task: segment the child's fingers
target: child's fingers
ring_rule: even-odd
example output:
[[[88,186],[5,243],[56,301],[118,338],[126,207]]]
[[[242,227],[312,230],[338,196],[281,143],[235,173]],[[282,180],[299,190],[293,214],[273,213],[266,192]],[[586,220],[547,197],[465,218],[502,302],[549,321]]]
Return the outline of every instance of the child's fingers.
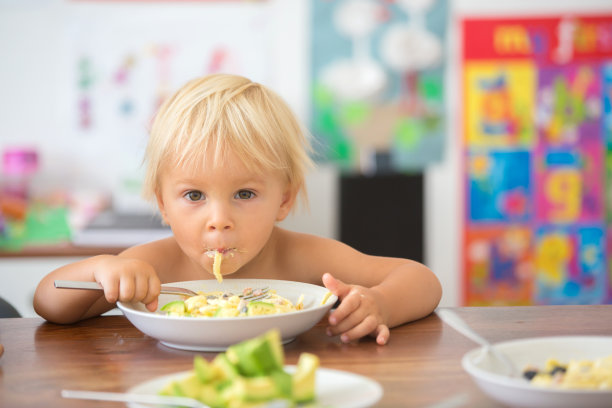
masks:
[[[361,305],[362,295],[356,292],[353,292],[344,298],[339,305],[330,315],[328,320],[331,326],[336,326],[333,331],[336,334],[349,329],[359,323],[365,316],[367,312],[366,310],[362,310],[362,314],[354,313],[359,310]]]
[[[161,283],[156,275],[151,275],[148,279],[146,283],[147,293],[142,299],[142,301],[149,309],[148,305],[157,300],[160,293],[161,287]],[[157,307],[157,302],[155,304]]]
[[[384,324],[380,324],[377,328],[375,332],[376,340],[377,344],[381,345],[385,345],[388,341],[390,336],[390,332],[389,328],[385,325]]]
[[[135,278],[135,286],[132,301],[141,301],[146,304],[151,302],[153,300],[153,296],[149,296],[149,280],[146,276],[136,275]]]
[[[349,294],[351,287],[338,279],[337,279],[330,274],[329,273],[325,273],[322,278],[322,281],[324,285],[331,293],[335,295],[341,300]]]
[[[111,303],[115,303],[119,298],[119,282],[115,282],[109,279],[105,280],[100,280],[100,284],[104,291],[104,296],[107,302]]]
[[[133,300],[136,292],[136,281],[134,277],[130,276],[122,276],[120,280],[119,295],[119,301],[129,302]]]
[[[157,310],[158,304],[158,298],[156,297],[152,302],[145,304],[145,306],[149,311],[154,312]]]
[[[342,342],[347,343],[351,341],[356,340],[360,338],[368,335],[374,332],[378,328],[378,323],[375,317],[371,315],[369,315],[358,324],[349,330],[348,330],[341,334],[340,338]]]

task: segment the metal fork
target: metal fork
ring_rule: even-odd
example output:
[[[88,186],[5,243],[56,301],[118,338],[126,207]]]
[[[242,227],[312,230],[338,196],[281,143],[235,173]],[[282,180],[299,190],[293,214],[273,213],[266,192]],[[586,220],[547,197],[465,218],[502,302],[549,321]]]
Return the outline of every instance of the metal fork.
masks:
[[[249,301],[254,301],[263,299],[269,296],[269,292],[270,288],[269,287],[265,287],[261,289],[257,289],[253,290],[250,294],[246,295],[238,295],[241,299]],[[254,293],[257,292],[257,294]]]
[[[103,290],[103,287],[97,282],[62,280],[55,280],[54,284],[56,288],[78,289],[97,290]],[[160,294],[170,294],[192,296],[199,295],[196,292],[185,288],[162,285]],[[242,299],[251,301],[260,300],[268,296],[269,292],[269,287],[265,287],[261,289],[261,294],[257,289],[252,292],[258,292],[257,294],[241,295],[237,295]]]

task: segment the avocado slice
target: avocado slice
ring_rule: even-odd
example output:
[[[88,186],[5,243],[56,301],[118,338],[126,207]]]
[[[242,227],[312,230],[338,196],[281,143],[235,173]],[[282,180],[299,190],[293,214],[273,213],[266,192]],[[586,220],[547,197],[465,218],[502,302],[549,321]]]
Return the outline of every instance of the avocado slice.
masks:
[[[270,400],[276,398],[279,393],[275,383],[271,377],[265,376],[253,377],[249,378],[243,377],[236,378],[231,385],[223,391],[223,398],[227,401],[235,401],[258,402]]]
[[[235,307],[220,307],[214,312],[214,317],[234,317],[238,316],[239,312],[239,310]]]
[[[166,396],[182,396],[180,389],[178,386],[178,382],[176,381],[172,381],[168,383],[158,392],[159,395]]]
[[[226,352],[227,357],[238,369],[241,374],[247,377],[264,376],[269,374],[275,370],[282,370],[284,363],[284,355],[282,347],[280,332],[277,330],[270,330],[262,335],[245,341],[229,347]]]
[[[200,387],[199,395],[197,399],[207,405],[213,408],[221,408],[225,406],[225,403],[220,392],[218,384],[210,383],[212,384],[201,384]]]
[[[199,397],[201,386],[201,382],[194,372],[183,379],[176,382],[173,390],[175,396],[183,396],[196,399]]]
[[[194,358],[194,370],[197,376],[202,383],[210,383],[222,376],[217,366],[210,363],[200,355],[196,355]]]
[[[274,370],[270,375],[270,377],[273,381],[278,391],[278,397],[283,398],[292,399],[293,392],[292,391],[293,386],[292,381],[292,376],[283,370]]]
[[[237,368],[228,358],[226,354],[220,353],[213,359],[212,364],[213,366],[217,367],[221,379],[226,379],[231,380],[241,375],[240,374]]]
[[[281,334],[279,330],[275,329],[270,330],[263,335],[267,340],[273,355],[273,366],[278,369],[283,369],[285,359],[283,347]]]
[[[262,315],[273,314],[277,311],[274,305],[270,303],[261,301],[252,301],[247,304],[247,315],[249,316]]]
[[[177,300],[167,303],[160,308],[160,311],[164,311],[168,314],[184,315],[186,311],[186,308],[183,300]]]
[[[319,358],[314,354],[303,352],[299,357],[296,371],[292,377],[292,386],[293,400],[299,403],[312,401],[315,397],[315,389],[316,371],[319,366]]]

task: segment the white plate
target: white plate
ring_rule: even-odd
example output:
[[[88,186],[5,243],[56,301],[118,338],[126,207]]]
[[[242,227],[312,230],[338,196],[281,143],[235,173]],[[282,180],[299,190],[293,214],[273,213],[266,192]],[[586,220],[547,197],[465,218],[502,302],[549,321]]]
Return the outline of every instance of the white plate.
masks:
[[[494,399],[506,405],[515,407],[552,408],[603,408],[612,407],[612,390],[579,390],[537,387],[530,384],[528,380],[521,378],[512,378],[504,374],[504,367],[497,363],[495,359],[484,358],[478,361],[477,357],[481,352],[481,347],[465,354],[462,360],[462,366],[472,377],[482,391]],[[554,358],[563,363],[567,363],[571,360],[591,360],[608,356],[612,353],[612,337],[600,336],[559,336],[524,339],[498,343],[494,346],[506,354],[514,363],[518,370],[522,370],[529,365],[543,368],[547,359]]]
[[[331,308],[338,298],[334,295],[330,296],[324,305],[320,304],[327,291],[326,287],[291,281],[256,279],[225,279],[222,283],[212,280],[175,282],[168,285],[182,287],[198,291],[221,291],[239,293],[246,287],[259,288],[268,286],[282,296],[296,303],[300,295],[304,294],[304,309],[294,312],[271,315],[223,318],[203,318],[168,316],[158,312],[149,312],[142,303],[117,303],[119,308],[135,327],[144,333],[159,340],[164,345],[175,348],[197,351],[221,351],[233,344],[259,335],[273,328],[279,329],[284,344],[291,341],[298,335],[312,328]],[[159,307],[173,300],[182,299],[177,295],[159,295]]]
[[[379,401],[383,394],[383,390],[380,384],[366,377],[344,371],[322,368],[318,368],[316,374],[316,382],[315,386],[316,398],[316,406],[340,408],[360,408],[372,406]],[[129,393],[144,394],[156,394],[170,381],[177,380],[189,374],[191,370],[158,377],[140,384],[128,390]],[[131,403],[127,406],[134,408],[146,408],[151,407],[139,404]],[[285,366],[287,372],[291,373],[295,371],[295,366]]]

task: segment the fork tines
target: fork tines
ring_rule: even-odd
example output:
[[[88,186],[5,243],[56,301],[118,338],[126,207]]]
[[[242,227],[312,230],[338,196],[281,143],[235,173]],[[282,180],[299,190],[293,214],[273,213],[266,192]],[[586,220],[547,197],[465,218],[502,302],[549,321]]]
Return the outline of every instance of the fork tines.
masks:
[[[268,297],[270,288],[268,287],[263,287],[265,288],[251,290],[251,292],[246,293],[248,294],[243,294],[239,295],[240,299],[251,301],[263,299],[267,297]]]

